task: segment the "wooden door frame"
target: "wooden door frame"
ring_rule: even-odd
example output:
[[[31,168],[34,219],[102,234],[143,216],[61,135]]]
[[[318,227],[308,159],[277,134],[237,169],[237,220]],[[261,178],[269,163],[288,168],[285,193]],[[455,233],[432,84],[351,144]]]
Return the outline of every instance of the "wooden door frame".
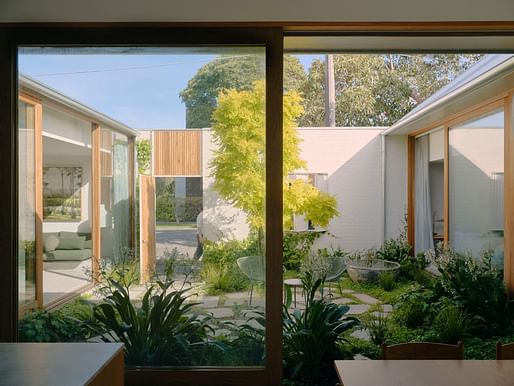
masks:
[[[35,219],[35,237],[34,241],[35,245],[35,297],[34,301],[25,304],[19,305],[19,317],[31,309],[36,308],[41,308],[43,305],[43,215],[43,164],[42,121],[42,101],[26,93],[20,92],[18,100],[34,107],[34,169],[35,173],[34,177],[35,191],[34,189]]]
[[[208,369],[200,372],[185,370],[171,372],[158,369],[154,371],[143,370],[132,378],[133,383],[151,381],[163,384],[173,378],[179,381],[198,383],[251,384],[280,384],[282,371],[281,291],[282,281],[282,170],[281,166],[282,158],[282,78],[283,32],[367,35],[365,34],[408,36],[423,34],[471,34],[480,35],[514,33],[514,22],[425,22],[389,23],[373,22],[369,23],[283,22],[203,23],[130,23],[0,24],[0,126],[3,130],[3,140],[0,144],[0,179],[5,182],[0,188],[0,209],[4,215],[0,219],[0,247],[7,258],[3,265],[4,273],[0,282],[0,300],[4,306],[4,312],[0,318],[0,341],[14,341],[17,335],[18,287],[16,249],[18,229],[17,212],[17,175],[16,171],[17,117],[17,45],[125,45],[129,46],[148,45],[162,46],[177,44],[192,45],[196,43],[229,44],[244,44],[253,41],[267,44],[266,56],[267,78],[266,88],[267,106],[277,106],[267,109],[266,189],[267,193],[266,213],[268,220],[266,227],[266,248],[268,264],[266,293],[268,312],[268,325],[266,341],[267,359],[267,371],[253,370]]]

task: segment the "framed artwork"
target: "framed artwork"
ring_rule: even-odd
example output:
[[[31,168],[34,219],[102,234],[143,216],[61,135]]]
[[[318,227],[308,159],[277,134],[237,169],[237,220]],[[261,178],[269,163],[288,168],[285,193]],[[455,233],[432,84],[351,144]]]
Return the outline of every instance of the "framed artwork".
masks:
[[[47,221],[66,222],[76,222],[81,221],[81,196],[82,174],[82,167],[43,167],[43,220]]]

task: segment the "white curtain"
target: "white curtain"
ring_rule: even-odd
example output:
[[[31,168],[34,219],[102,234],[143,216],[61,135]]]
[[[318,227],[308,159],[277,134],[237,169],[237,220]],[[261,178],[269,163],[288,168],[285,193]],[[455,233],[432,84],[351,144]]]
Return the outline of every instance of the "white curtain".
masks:
[[[425,135],[416,139],[415,144],[415,196],[414,200],[415,208],[415,253],[427,251],[434,248],[432,224],[432,217],[430,193],[429,174],[429,136]]]
[[[124,255],[125,249],[129,247],[130,233],[130,215],[129,192],[129,173],[128,164],[129,160],[128,153],[128,141],[120,139],[115,139],[113,146],[113,220],[114,224],[113,245],[114,261],[119,261]]]

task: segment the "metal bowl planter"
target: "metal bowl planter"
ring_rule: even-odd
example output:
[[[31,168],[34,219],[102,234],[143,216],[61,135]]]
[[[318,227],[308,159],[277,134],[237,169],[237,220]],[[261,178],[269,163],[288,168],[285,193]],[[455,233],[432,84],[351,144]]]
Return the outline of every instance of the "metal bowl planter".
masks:
[[[351,260],[347,262],[347,272],[352,281],[357,282],[365,282],[369,283],[378,281],[380,275],[386,272],[391,272],[395,275],[397,274],[400,268],[400,264],[395,262],[378,259],[364,259],[360,260]]]

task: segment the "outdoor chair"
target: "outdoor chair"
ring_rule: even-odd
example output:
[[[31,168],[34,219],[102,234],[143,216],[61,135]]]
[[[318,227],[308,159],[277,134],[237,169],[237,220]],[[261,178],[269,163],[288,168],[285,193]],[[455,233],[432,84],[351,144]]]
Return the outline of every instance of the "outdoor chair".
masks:
[[[499,360],[510,360],[514,359],[514,343],[501,344],[499,341],[496,346],[496,359]]]
[[[325,282],[329,284],[329,295],[331,295],[331,283],[337,283],[338,288],[341,293],[341,287],[339,281],[340,278],[346,269],[346,261],[345,257],[341,256],[336,256],[331,259],[331,264],[329,269],[326,274]]]
[[[456,345],[436,343],[420,342],[412,342],[408,343],[389,345],[382,344],[382,359],[387,360],[448,360],[453,359],[460,360],[464,359],[464,350],[462,342],[460,342]]]
[[[237,264],[240,269],[249,279],[250,283],[249,300],[249,304],[251,305],[253,294],[253,288],[256,283],[265,283],[265,268],[264,257],[260,256],[246,256],[237,259]]]

